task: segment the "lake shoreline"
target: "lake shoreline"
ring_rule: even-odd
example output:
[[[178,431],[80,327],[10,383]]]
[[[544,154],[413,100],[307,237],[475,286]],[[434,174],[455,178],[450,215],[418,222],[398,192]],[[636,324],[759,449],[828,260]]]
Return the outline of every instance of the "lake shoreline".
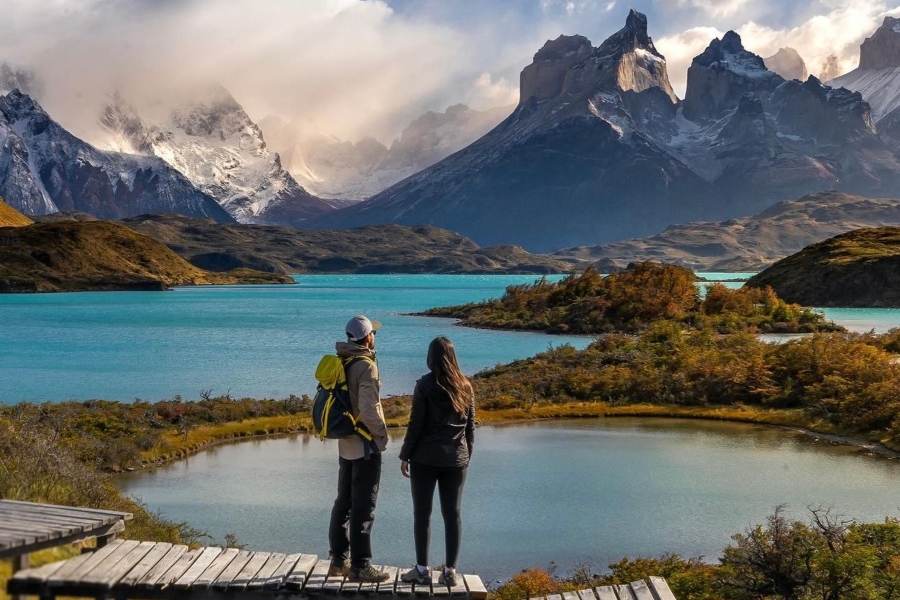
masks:
[[[842,435],[814,428],[808,423],[802,423],[800,411],[777,410],[769,411],[750,410],[743,407],[718,407],[710,408],[665,406],[646,404],[615,406],[599,403],[567,403],[558,405],[540,406],[531,409],[481,410],[478,414],[478,426],[511,426],[547,422],[558,422],[608,418],[689,419],[751,424],[799,433],[818,440],[824,440],[834,444],[852,446],[868,453],[894,459],[900,459],[900,451],[874,441]],[[121,472],[141,471],[174,463],[220,445],[279,438],[302,434],[313,435],[310,426],[299,423],[294,417],[288,424],[260,430],[255,420],[211,426],[192,434],[195,439],[160,456],[147,456],[139,466],[116,471]],[[388,420],[389,429],[403,429],[407,424],[396,418]],[[229,432],[216,432],[227,428]]]

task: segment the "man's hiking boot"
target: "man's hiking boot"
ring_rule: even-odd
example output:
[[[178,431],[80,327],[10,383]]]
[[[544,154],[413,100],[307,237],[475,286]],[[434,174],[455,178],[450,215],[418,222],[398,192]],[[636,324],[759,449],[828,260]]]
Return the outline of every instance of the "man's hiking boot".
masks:
[[[420,585],[430,584],[431,580],[431,575],[427,567],[425,571],[419,571],[417,566],[413,566],[413,568],[407,572],[402,574],[400,578],[403,582],[419,584]]]
[[[369,566],[358,568],[351,567],[347,576],[347,581],[350,582],[373,583],[378,583],[386,581],[391,577],[387,572],[381,571],[370,565]]]
[[[455,570],[449,570],[445,569],[439,577],[438,581],[440,585],[445,585],[448,587],[452,587],[457,585],[457,575]]]
[[[351,564],[349,559],[344,559],[343,561],[337,560],[339,561],[332,560],[328,570],[328,577],[345,577],[349,574]]]

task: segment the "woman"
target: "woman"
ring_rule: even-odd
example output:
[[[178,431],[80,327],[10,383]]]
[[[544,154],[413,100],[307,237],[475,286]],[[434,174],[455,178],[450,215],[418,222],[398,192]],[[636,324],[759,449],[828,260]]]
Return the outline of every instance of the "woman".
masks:
[[[428,562],[430,535],[430,521],[434,491],[437,485],[445,527],[446,561],[438,582],[451,587],[457,584],[456,567],[461,535],[460,505],[467,467],[473,451],[474,435],[474,395],[471,382],[460,372],[453,343],[445,337],[437,337],[428,345],[427,364],[430,372],[417,382],[414,393],[409,425],[400,454],[402,475],[410,479],[414,511],[414,528],[417,566],[401,576],[402,581],[423,584],[430,583],[431,577]]]

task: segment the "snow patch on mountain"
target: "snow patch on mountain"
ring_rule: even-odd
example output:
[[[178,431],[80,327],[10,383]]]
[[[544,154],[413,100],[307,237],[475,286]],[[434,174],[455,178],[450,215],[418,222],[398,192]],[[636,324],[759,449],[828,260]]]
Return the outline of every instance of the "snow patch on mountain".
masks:
[[[832,80],[828,84],[837,87],[843,87],[861,93],[863,97],[871,106],[873,120],[877,123],[883,117],[900,106],[900,67],[880,69],[857,69]]]

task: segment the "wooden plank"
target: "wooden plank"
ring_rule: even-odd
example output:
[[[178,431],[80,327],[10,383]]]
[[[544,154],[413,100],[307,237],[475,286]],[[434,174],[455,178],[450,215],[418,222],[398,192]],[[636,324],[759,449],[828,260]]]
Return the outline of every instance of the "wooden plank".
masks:
[[[163,587],[163,581],[167,573],[180,562],[184,560],[184,556],[189,553],[189,548],[185,545],[174,545],[169,550],[157,564],[152,567],[148,573],[139,579],[134,585],[142,589],[151,589],[157,587]],[[188,567],[184,564],[184,568],[181,572]],[[191,554],[195,558],[197,554]]]
[[[247,583],[247,590],[262,590],[268,580],[285,559],[286,555],[282,553],[271,553],[269,558],[254,577]]]
[[[193,550],[189,550],[181,554],[169,568],[159,576],[155,580],[152,584],[152,589],[163,590],[167,589],[180,579],[181,577],[202,554],[204,550],[203,548],[198,548]],[[151,585],[148,580],[147,585]]]
[[[156,566],[168,554],[172,547],[172,543],[162,542],[157,542],[126,575],[121,578],[117,585],[127,587],[134,586]]]
[[[222,548],[218,547],[205,547],[197,558],[184,573],[182,576],[172,583],[172,588],[176,590],[185,590],[190,588],[193,584],[222,552]]]
[[[577,593],[579,600],[597,600],[593,590],[587,589],[579,590]]]
[[[88,559],[84,561],[70,561],[59,570],[54,576],[52,580],[48,581],[48,585],[53,586],[59,585],[76,581],[83,575],[87,573],[95,566],[101,562],[121,545],[123,541],[116,541],[103,548],[90,553]]]
[[[649,582],[650,588],[653,590],[659,600],[676,600],[675,597],[664,578],[655,576],[649,576]]]
[[[308,594],[313,594],[320,593],[327,578],[327,574],[330,566],[330,560],[318,560],[308,577],[307,582],[304,588],[304,592]]]
[[[559,594],[554,594],[546,596],[546,600],[562,600],[562,596]]]
[[[389,574],[389,578],[385,581],[377,584],[375,593],[379,595],[395,595],[395,587],[401,573],[398,567],[386,565],[382,570]]]
[[[13,528],[35,530],[45,530],[49,531],[60,532],[58,536],[62,536],[62,532],[70,533],[83,531],[93,527],[93,523],[100,524],[99,522],[88,523],[80,522],[67,522],[69,523],[49,521],[38,517],[30,518],[22,518],[6,515],[0,515],[0,531],[8,531]]]
[[[613,586],[617,596],[619,600],[636,600],[633,594],[629,585],[617,585]]]
[[[73,512],[61,509],[46,509],[38,510],[27,508],[17,508],[8,509],[0,509],[0,514],[14,518],[30,516],[31,517],[41,517],[57,519],[65,519],[70,521],[92,521],[101,525],[107,524],[126,519],[112,515],[102,515],[78,512]]]
[[[116,518],[129,520],[133,518],[133,513],[78,507],[74,507],[21,501],[7,500],[0,500],[0,510],[6,505],[14,505],[19,508],[32,508],[42,510],[56,510],[61,509],[73,512],[95,514],[116,517]]]
[[[118,567],[122,561],[127,559],[131,553],[140,548],[140,542],[133,540],[126,540],[119,544],[117,549],[88,572],[83,572],[78,582],[79,585],[111,587],[110,579],[118,573]],[[117,577],[116,580],[127,572],[127,570]]]
[[[301,557],[300,552],[286,556],[282,563],[271,575],[264,585],[264,589],[269,590],[277,590],[282,588],[285,580]]]
[[[114,565],[104,571],[99,568],[95,568],[89,575],[82,580],[82,584],[94,584],[101,585],[106,588],[111,588],[115,585],[139,563],[155,546],[156,542],[140,542],[134,547]],[[115,555],[114,553],[106,563],[110,563]],[[122,547],[127,546],[124,543]]]
[[[464,578],[468,592],[470,597],[476,600],[484,600],[487,596],[487,590],[479,576],[475,575],[466,574],[461,576]]]
[[[318,559],[317,555],[309,554],[301,554],[297,562],[285,580],[285,585],[288,589],[296,591],[302,589]]]
[[[65,565],[71,561],[83,562],[90,558],[90,554],[83,554],[70,559],[58,561],[39,567],[20,571],[13,575],[11,581],[19,581],[23,583],[42,583],[52,578],[55,573]]]
[[[97,529],[75,533],[71,535],[54,538],[38,542],[33,541],[24,545],[23,540],[19,539],[12,540],[6,547],[0,546],[0,559],[14,557],[22,553],[22,548],[27,546],[27,552],[33,552],[48,548],[59,547],[73,542],[85,540],[104,535],[111,535],[120,532],[124,530],[124,521],[120,520]]]
[[[602,586],[595,588],[595,591],[599,600],[618,600],[617,596],[613,587],[609,586]]]
[[[575,592],[563,592],[562,594],[563,600],[579,600],[579,595]]]
[[[250,582],[251,582],[260,570],[267,562],[272,554],[268,552],[254,552],[245,566],[240,572],[229,584],[227,588],[229,592],[245,590]]]
[[[630,583],[631,590],[637,600],[656,600],[656,599],[648,586],[643,580],[639,580]]]
[[[239,553],[239,549],[235,548],[225,548],[213,561],[191,585],[191,589],[196,590],[208,589],[212,584],[230,564]]]
[[[0,518],[5,519],[13,519],[27,521],[34,521],[58,524],[82,524],[86,525],[99,524],[104,524],[107,519],[91,516],[79,516],[63,515],[45,514],[32,511],[15,509],[13,510],[0,510]]]
[[[240,550],[230,563],[212,583],[211,587],[222,591],[226,590],[231,582],[238,577],[251,558],[253,553],[246,550]]]
[[[364,585],[362,582],[350,582],[345,577],[344,583],[341,589],[341,595],[354,595],[360,593],[361,586]],[[377,584],[369,584],[371,585],[375,585],[377,589]],[[380,569],[377,565],[375,568]]]

